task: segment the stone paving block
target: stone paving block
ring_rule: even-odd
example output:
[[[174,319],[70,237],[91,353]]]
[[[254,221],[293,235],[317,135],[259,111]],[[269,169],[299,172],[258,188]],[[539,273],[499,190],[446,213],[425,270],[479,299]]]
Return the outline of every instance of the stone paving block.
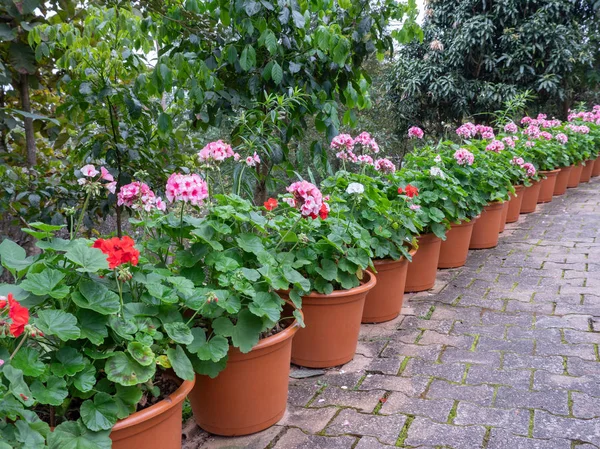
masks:
[[[557,355],[578,357],[585,360],[596,361],[596,355],[594,347],[592,344],[558,344],[541,339],[536,342],[536,355]]]
[[[536,340],[541,339],[558,344],[562,342],[561,330],[553,328],[552,329],[540,328],[525,328],[518,326],[507,326],[506,340],[530,339],[534,339]]]
[[[555,414],[569,415],[568,402],[568,395],[566,391],[559,390],[555,391],[534,392],[510,387],[499,387],[495,401],[494,406],[502,408],[510,408],[539,409],[548,411]]]
[[[522,327],[528,327],[532,325],[533,321],[533,317],[531,314],[524,312],[522,313],[518,312],[514,312],[510,313],[506,312],[502,313],[498,312],[485,312],[482,317],[482,324],[486,325],[490,324],[491,325],[503,324],[518,325]]]
[[[382,357],[392,357],[405,356],[416,357],[433,362],[437,360],[443,349],[443,345],[427,345],[409,344],[397,342],[392,342],[382,351]]]
[[[345,387],[352,389],[364,375],[365,371],[364,369],[357,372],[347,372],[346,370],[348,365],[344,365],[339,370],[337,369],[326,370],[325,374],[319,377],[312,378],[318,381],[323,385]]]
[[[582,332],[569,329],[565,329],[564,332],[565,339],[570,343],[573,344],[588,343],[593,344],[600,344],[600,332],[588,332],[590,331]],[[600,305],[594,306],[600,314]]]
[[[460,348],[467,349],[471,347],[473,343],[474,337],[466,336],[458,336],[442,334],[432,330],[426,330],[422,336],[419,340],[417,344],[422,345],[441,345]]]
[[[317,410],[310,408],[297,407],[288,405],[286,412],[281,420],[277,424],[280,426],[288,426],[297,427],[306,432],[311,433],[317,433],[324,429],[338,411],[337,407],[331,407],[321,408]]]
[[[357,438],[350,436],[340,436],[335,438],[315,435],[307,435],[298,429],[290,428],[285,433],[277,442],[273,448],[274,449],[351,449],[356,442]]]
[[[573,403],[572,407],[573,415],[578,418],[600,418],[600,398],[591,396],[587,394],[583,393],[575,392],[571,392],[571,396]]]
[[[579,377],[553,374],[540,370],[535,372],[534,379],[534,390],[541,390],[539,391],[560,389],[561,390],[573,390],[582,392],[593,396],[600,397],[600,379],[596,376],[583,376]]]
[[[491,405],[494,392],[494,388],[486,385],[472,386],[474,385],[455,385],[442,380],[434,380],[427,391],[427,398],[432,399],[450,399],[470,402],[479,404],[485,406]]]
[[[472,365],[469,369],[466,380],[466,383],[472,385],[490,384],[497,385],[504,385],[526,389],[529,387],[531,376],[531,370],[524,369],[510,370],[497,370],[484,365]]]
[[[511,300],[507,302],[506,311],[509,312],[527,312],[539,314],[544,315],[551,315],[554,310],[554,304],[547,302],[530,302],[526,303],[515,300]]]
[[[379,442],[376,438],[372,437],[361,437],[359,443],[353,449],[389,449],[392,447],[389,445],[385,445]]]
[[[486,336],[483,336],[479,338],[476,348],[476,351],[507,351],[517,353],[523,355],[532,355],[533,353],[534,344],[533,340],[521,339],[514,339],[508,340],[491,338]]]
[[[288,403],[299,407],[305,406],[314,396],[321,387],[321,386],[317,384],[317,378],[311,378],[302,380],[290,379],[288,395]]]
[[[507,410],[507,409],[483,407],[465,402],[460,402],[456,411],[456,416],[454,419],[454,424],[459,425],[476,425],[474,424],[503,428],[518,434],[527,435],[530,415],[528,410],[514,409]]]
[[[412,358],[407,362],[406,366],[401,375],[404,377],[419,376],[434,377],[444,379],[449,381],[458,382],[462,380],[465,370],[465,365],[460,363],[434,363],[416,358]]]
[[[354,358],[349,362],[341,367],[340,369],[348,373],[364,373],[365,369],[369,364],[371,360],[370,358],[359,354],[355,354]]]
[[[453,320],[445,320],[425,319],[415,316],[406,317],[401,326],[402,329],[433,329],[441,333],[448,334],[454,322]]]
[[[583,360],[577,357],[567,357],[567,361],[568,373],[573,376],[585,376],[600,377],[600,362],[589,361]]]
[[[448,348],[443,353],[440,360],[444,363],[453,363],[457,362],[488,365],[496,368],[500,368],[500,353],[496,351],[490,351],[486,352],[482,351],[473,351],[456,348]]]
[[[358,390],[375,390],[398,391],[412,397],[419,397],[424,391],[429,383],[429,379],[425,377],[417,376],[411,378],[394,376],[381,375],[373,374],[366,377],[360,386]]]
[[[246,436],[240,437],[223,437],[211,435],[199,446],[197,446],[197,449],[264,449],[280,434],[284,431],[284,428],[280,426],[274,426],[261,432]]]
[[[565,438],[593,444],[597,446],[600,445],[600,418],[585,420],[571,418],[567,418],[555,416],[549,413],[535,411],[533,436],[536,438]]]
[[[426,418],[416,417],[409,428],[407,437],[404,442],[405,446],[448,446],[456,448],[481,448],[485,433],[485,428],[480,426],[458,426],[436,423]]]
[[[371,412],[379,402],[380,398],[384,395],[385,391],[380,390],[357,391],[349,389],[344,389],[336,387],[329,387],[320,393],[310,407],[324,407],[328,406],[351,407],[364,412]]]
[[[372,373],[378,373],[390,375],[396,375],[398,372],[404,358],[403,356],[398,356],[394,357],[380,358],[380,357],[372,359],[371,363],[366,367],[366,371]]]
[[[563,365],[563,358],[559,356],[523,356],[513,353],[505,353],[503,360],[503,369],[507,370],[529,368],[541,369],[556,374],[563,374],[564,370]]]
[[[546,316],[540,317],[536,320],[536,328],[568,328],[583,331],[589,331],[589,320],[593,317],[584,315],[566,315],[564,316],[556,316],[550,317]]]
[[[455,401],[448,399],[424,399],[409,397],[399,392],[393,392],[387,399],[381,408],[379,413],[383,415],[387,415],[400,413],[410,415],[424,416],[438,422],[442,423],[446,422],[453,405]]]
[[[371,358],[377,357],[384,347],[387,345],[388,341],[386,340],[372,340],[368,341],[360,340],[357,345],[356,354],[358,354]]]
[[[504,309],[505,303],[503,300],[496,300],[485,298],[484,300],[481,295],[475,296],[470,296],[462,295],[457,303],[462,307],[481,307],[487,310],[491,310],[500,311]]]
[[[481,326],[473,325],[467,322],[456,322],[450,334],[463,335],[469,334],[474,335],[486,335],[495,338],[504,338],[506,332],[507,326],[505,325],[491,325]]]
[[[545,439],[529,438],[515,435],[509,431],[494,428],[491,431],[490,437],[487,449],[571,449],[571,441],[564,439]]]
[[[407,419],[404,415],[390,415],[386,416],[380,415],[362,414],[353,410],[345,409],[328,425],[325,431],[326,435],[347,435],[368,436],[375,437],[379,442],[390,445],[394,445]]]

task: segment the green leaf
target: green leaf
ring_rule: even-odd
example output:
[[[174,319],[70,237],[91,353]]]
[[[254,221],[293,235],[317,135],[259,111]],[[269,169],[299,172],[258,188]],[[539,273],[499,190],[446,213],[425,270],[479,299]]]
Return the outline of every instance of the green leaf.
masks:
[[[276,322],[280,319],[283,306],[283,302],[277,294],[273,292],[257,292],[255,297],[249,305],[249,310],[254,314],[260,317],[266,317],[271,321]]]
[[[256,53],[254,48],[250,45],[246,45],[240,57],[240,65],[243,70],[248,71],[253,68],[256,64]]]
[[[20,246],[14,242],[8,239],[4,239],[0,244],[0,258],[2,259],[6,257],[18,260],[24,260],[26,257],[26,251]]]
[[[173,369],[178,377],[185,380],[193,380],[195,376],[194,370],[190,360],[181,346],[177,345],[175,349],[171,348],[167,349],[166,353],[169,360],[171,364]]]
[[[65,276],[62,272],[52,269],[46,269],[39,273],[28,274],[27,278],[20,284],[21,288],[38,296],[48,295],[57,299],[63,299],[69,294],[70,290],[69,286],[61,283]]]
[[[192,331],[194,341],[186,348],[192,353],[197,355],[200,360],[212,360],[213,362],[217,362],[227,356],[229,345],[227,339],[221,335],[214,335],[208,342],[206,339],[206,335],[204,330],[200,328],[194,328]]]
[[[109,327],[118,335],[123,338],[127,340],[133,340],[133,336],[138,330],[137,326],[133,321],[117,316],[111,316],[109,319]]]
[[[111,449],[112,445],[112,441],[109,436],[110,430],[94,432],[85,427],[80,421],[67,421],[58,425],[48,436],[48,443],[49,449]]]
[[[257,255],[266,251],[263,243],[257,235],[253,234],[245,233],[241,233],[236,239],[238,246],[243,250]]]
[[[81,419],[88,429],[93,431],[108,430],[112,429],[118,418],[118,407],[114,399],[109,394],[101,392],[99,392],[94,395],[93,400],[87,400],[82,403],[80,407],[80,411]]]
[[[55,406],[60,406],[64,401],[68,395],[68,391],[66,387],[66,381],[62,378],[54,376],[50,376],[45,385],[37,379],[31,386],[31,391],[35,399],[40,403]]]
[[[56,375],[60,377],[67,375],[68,376],[73,376],[84,369],[86,365],[86,362],[81,353],[74,348],[66,346],[60,349],[56,354],[56,358],[57,362],[52,363],[51,366],[52,372]]]
[[[5,365],[2,370],[2,373],[9,382],[9,388],[14,397],[26,406],[29,407],[35,404],[28,386],[23,379],[23,372],[10,365]]]
[[[337,264],[333,261],[329,259],[323,259],[321,262],[321,267],[316,267],[315,271],[321,275],[324,279],[328,281],[332,281],[336,280],[337,276],[338,270]]]
[[[35,55],[33,51],[29,46],[19,42],[11,42],[8,51],[8,56],[10,64],[15,71],[21,74],[26,74],[33,75],[36,71],[36,66]]]
[[[109,269],[106,255],[99,249],[87,246],[84,242],[80,242],[72,244],[72,245],[65,254],[65,257],[77,265],[78,265],[77,271],[95,273],[101,270],[105,270]]]
[[[171,134],[172,128],[172,121],[171,117],[168,113],[162,112],[161,112],[158,118],[158,131],[160,135],[164,137],[169,135],[170,132]]]
[[[96,368],[92,365],[87,365],[83,370],[76,374],[73,378],[73,384],[79,391],[84,392],[88,392],[92,390],[96,384]]]
[[[93,310],[103,315],[113,315],[120,311],[120,300],[118,294],[109,290],[105,285],[93,281],[89,279],[83,279],[79,285],[79,292],[75,292],[72,296],[73,301],[80,307],[87,309]]]
[[[156,369],[156,365],[152,364],[148,366],[144,366],[140,364],[132,358],[123,352],[116,352],[106,361],[105,370],[108,380],[124,386],[131,386],[146,382],[153,377]]]
[[[38,312],[38,317],[34,324],[45,334],[48,335],[54,335],[63,341],[70,340],[74,340],[80,338],[80,331],[78,326],[76,317],[69,313],[60,310],[46,309]]]
[[[143,395],[143,390],[135,386],[123,386],[116,384],[116,394],[114,398],[118,407],[118,413],[117,415],[119,419],[124,419],[136,411],[136,407]]]
[[[232,333],[232,342],[234,346],[239,348],[241,352],[246,353],[248,352],[258,343],[260,334],[263,326],[263,320],[252,313],[248,309],[244,309],[239,312],[237,323],[234,325]]]
[[[154,360],[155,355],[150,347],[143,344],[139,342],[130,342],[127,347],[127,350],[132,357],[140,364],[144,366],[148,366],[152,364]]]
[[[242,273],[243,276],[249,281],[253,282],[258,280],[261,276],[259,272],[255,269],[249,269],[245,267],[241,269]]]
[[[276,62],[275,61],[271,69],[271,77],[274,83],[277,84],[281,84],[281,83],[283,79],[283,71],[281,66]]]
[[[227,363],[228,357],[226,357],[216,362],[209,360],[204,361],[194,357],[192,359],[192,363],[195,371],[199,374],[203,375],[207,375],[212,378],[214,378],[225,368]]]
[[[14,423],[17,430],[14,437],[23,445],[19,447],[30,449],[42,449],[46,448],[44,435],[41,434],[38,430],[33,428],[36,425],[23,420],[19,420]],[[2,449],[4,443],[0,440],[0,449]],[[7,445],[7,449],[13,449]]]
[[[93,345],[101,345],[106,337],[108,337],[108,331],[106,326],[108,321],[108,317],[87,309],[82,309],[78,311],[77,317],[80,327],[80,338],[87,338]],[[75,294],[71,296],[74,298]]]
[[[296,270],[288,265],[284,265],[282,269],[284,275],[287,281],[295,285],[296,285],[304,291],[310,291],[310,281],[306,279]]]
[[[40,361],[41,354],[33,347],[23,346],[17,353],[12,360],[11,364],[16,368],[22,370],[25,376],[37,377],[44,373],[46,367],[44,363]]]
[[[189,345],[194,339],[189,327],[185,323],[179,322],[174,322],[172,323],[167,323],[163,326],[168,335],[174,342],[186,345]]]
[[[334,62],[340,66],[344,65],[349,53],[350,47],[349,42],[344,38],[340,38],[333,50],[332,58]]]

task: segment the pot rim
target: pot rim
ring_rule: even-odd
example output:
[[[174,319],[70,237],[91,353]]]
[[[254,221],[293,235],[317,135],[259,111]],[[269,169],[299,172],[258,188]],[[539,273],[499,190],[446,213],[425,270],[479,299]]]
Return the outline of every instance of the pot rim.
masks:
[[[400,259],[384,258],[377,259],[373,259],[374,266],[375,265],[390,265],[403,263],[407,259],[403,256],[401,256]],[[411,257],[419,250],[417,249],[410,249],[409,253]]]
[[[246,354],[275,345],[289,338],[291,338],[290,334],[294,334],[300,329],[300,325],[298,321],[294,319],[293,323],[280,332],[265,338],[259,340],[259,341],[256,345],[252,347],[250,351]],[[289,304],[290,303],[294,309],[300,312],[304,319],[304,316],[302,310],[295,307],[290,300]],[[230,349],[235,347],[230,345]]]
[[[368,281],[358,286],[348,290],[335,290],[329,295],[312,292],[308,295],[304,295],[303,298],[319,299],[336,298],[344,297],[368,292],[371,289],[376,285],[376,279],[375,275],[371,273],[367,270],[362,271],[368,276]]]
[[[561,168],[557,168],[559,169],[549,170],[542,170],[539,172],[545,175],[554,174],[558,174],[561,170]]]
[[[417,238],[420,244],[421,241],[425,241],[429,242],[437,240],[441,240],[441,238],[437,237],[432,231],[431,233],[421,234],[417,237]]]
[[[560,170],[563,171],[569,171],[573,169],[574,167],[574,165],[570,165],[566,166],[560,167]]]
[[[505,201],[496,201],[488,203],[484,208],[486,210],[496,210],[504,207],[504,205]]]
[[[124,419],[118,420],[112,428],[110,432],[126,429],[140,424],[164,413],[183,402],[185,398],[193,388],[195,383],[195,376],[193,380],[183,380],[182,382],[175,392],[172,393],[166,398],[148,408],[136,412]]]
[[[515,188],[515,193],[517,193],[523,190],[526,187],[522,184],[516,184],[518,185],[513,185],[514,190]]]

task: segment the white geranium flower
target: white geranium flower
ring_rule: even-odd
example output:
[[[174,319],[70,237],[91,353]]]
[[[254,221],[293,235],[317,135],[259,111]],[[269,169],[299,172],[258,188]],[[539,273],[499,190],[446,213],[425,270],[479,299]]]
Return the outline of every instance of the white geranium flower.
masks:
[[[364,185],[363,185],[359,183],[354,183],[354,182],[349,184],[346,190],[346,193],[351,194],[360,194],[364,193]]]
[[[445,175],[442,170],[438,167],[431,167],[430,171],[430,175],[435,177],[439,177],[443,179],[445,179]]]
[[[435,162],[438,163],[442,161],[442,159],[440,155],[438,154],[434,159]]]

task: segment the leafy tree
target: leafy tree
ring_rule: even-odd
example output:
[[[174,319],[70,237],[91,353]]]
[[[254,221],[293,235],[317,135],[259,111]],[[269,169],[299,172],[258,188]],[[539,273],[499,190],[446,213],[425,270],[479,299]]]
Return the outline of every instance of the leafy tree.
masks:
[[[583,0],[463,0],[459,2],[448,0],[430,1],[423,27],[425,38],[423,43],[410,43],[400,51],[390,81],[392,99],[397,107],[400,132],[416,121],[422,125],[439,126],[438,131],[443,131],[443,121],[458,121],[463,118],[499,109],[504,101],[525,90],[535,91],[538,106],[553,107],[564,115],[575,95],[588,82],[585,73],[598,64],[599,53],[597,35],[600,3]]]

